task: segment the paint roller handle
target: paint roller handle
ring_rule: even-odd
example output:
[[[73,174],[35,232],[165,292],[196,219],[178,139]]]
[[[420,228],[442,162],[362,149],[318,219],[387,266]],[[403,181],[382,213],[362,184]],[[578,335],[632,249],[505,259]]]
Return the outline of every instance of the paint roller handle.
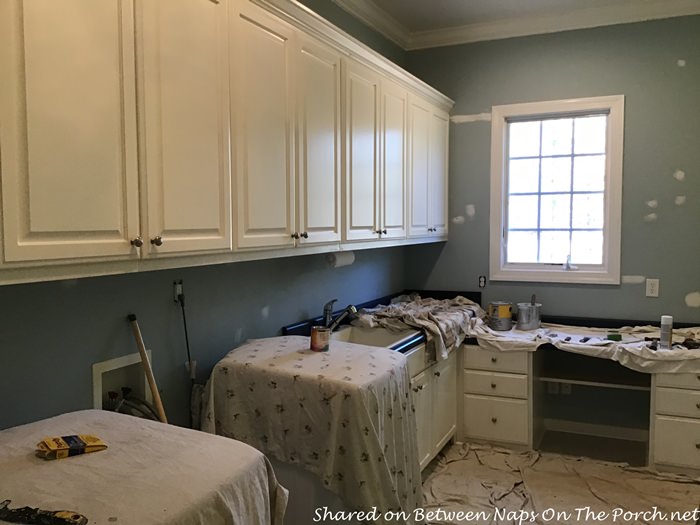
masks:
[[[127,317],[131,325],[135,340],[140,354],[143,367],[151,392],[157,413],[161,422],[167,423],[167,419],[159,392],[156,383],[150,362],[147,355],[145,346],[137,319],[135,314],[129,314]]]

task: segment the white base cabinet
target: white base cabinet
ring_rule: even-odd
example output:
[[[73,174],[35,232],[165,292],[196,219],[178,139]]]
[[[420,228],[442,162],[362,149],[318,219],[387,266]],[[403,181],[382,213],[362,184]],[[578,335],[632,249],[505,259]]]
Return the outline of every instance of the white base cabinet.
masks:
[[[456,386],[457,352],[452,352],[447,360],[435,363],[425,368],[411,379],[411,387],[415,412],[418,440],[419,464],[423,470],[430,462],[455,435],[457,420],[457,397]],[[411,365],[409,356],[409,370],[414,369]]]
[[[532,433],[531,352],[505,352],[485,350],[473,345],[463,345],[462,350],[462,437],[468,441],[484,441],[520,445],[532,447]]]
[[[683,373],[679,374],[656,374],[653,381],[652,424],[650,451],[650,466],[667,466],[677,469],[685,469],[700,470],[700,374]]]

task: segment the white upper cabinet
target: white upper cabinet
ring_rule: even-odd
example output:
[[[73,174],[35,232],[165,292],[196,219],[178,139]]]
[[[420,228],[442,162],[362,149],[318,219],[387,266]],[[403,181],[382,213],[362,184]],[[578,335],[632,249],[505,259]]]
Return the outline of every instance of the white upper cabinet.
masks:
[[[138,256],[129,241],[138,235],[138,188],[133,15],[131,2],[78,0],[51,2],[3,0],[0,4],[0,69],[3,79],[0,85],[0,143],[2,147],[2,198],[4,226],[4,256],[6,261],[28,261],[103,256]]]
[[[352,60],[347,60],[345,70],[346,167],[345,232],[346,240],[400,239],[406,237],[406,206],[407,202],[406,175],[407,91],[398,84],[381,76],[371,69]]]
[[[297,56],[298,76],[298,99],[297,216],[297,227],[295,232],[299,237],[298,244],[339,242],[341,238],[341,144],[341,65],[340,54],[331,48],[309,37],[301,36]]]
[[[233,16],[231,32],[234,36],[231,65],[233,146],[236,156],[234,195],[236,206],[235,220],[236,248],[293,246],[295,221],[294,196],[294,160],[293,156],[294,106],[294,29],[274,16],[247,2],[240,2]]]
[[[380,220],[377,228],[381,231],[381,238],[404,238],[406,234],[406,206],[407,202],[406,177],[407,99],[407,92],[396,83],[386,80],[382,82],[381,103],[381,114],[382,118],[381,127],[381,163]]]
[[[448,173],[447,169],[449,118],[447,113],[416,97],[410,97],[409,106],[409,181],[410,195],[408,236],[413,237],[436,236],[444,237],[447,233],[447,187]]]
[[[231,212],[228,65],[228,39],[227,0],[216,2],[184,0],[147,1],[138,2],[137,21],[141,60],[139,70],[142,75],[142,95],[140,108],[145,180],[145,211],[142,215],[146,220],[141,229],[145,236],[144,247],[150,255],[177,252],[231,249]]]
[[[350,241],[376,239],[379,235],[379,222],[380,160],[379,97],[381,78],[376,72],[354,60],[349,59],[344,61],[345,87],[345,119],[346,123],[345,154],[345,239]]]
[[[430,222],[434,235],[447,235],[448,207],[448,158],[449,136],[449,114],[434,107],[431,117],[430,146],[430,182],[429,186],[430,204]]]

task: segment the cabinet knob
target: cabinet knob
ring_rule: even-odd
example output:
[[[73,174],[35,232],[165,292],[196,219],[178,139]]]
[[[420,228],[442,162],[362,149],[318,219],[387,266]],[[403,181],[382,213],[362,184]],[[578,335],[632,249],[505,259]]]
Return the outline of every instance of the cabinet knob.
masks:
[[[696,449],[700,449],[700,443],[696,443],[695,445]]]
[[[130,244],[135,247],[137,248],[141,248],[143,245],[143,240],[140,236],[130,241]]]
[[[440,377],[441,373],[439,371],[435,371],[437,372],[434,372],[434,374],[436,377]]]
[[[150,240],[151,245],[160,246],[163,244],[163,240],[161,236],[157,236]]]
[[[415,387],[414,386],[413,391],[416,392],[423,390],[424,386],[425,385],[421,385],[419,386]]]
[[[700,409],[700,402],[696,404],[696,406],[699,410]]]
[[[495,389],[497,387],[496,383],[491,383],[491,385],[490,385],[492,389]]]
[[[388,233],[387,229],[384,229],[380,232],[385,235]]]
[[[295,239],[299,239],[300,237],[300,235],[296,232],[295,232],[291,234],[291,237]]]
[[[497,424],[498,419],[496,417],[492,417],[491,420],[491,422],[495,424],[496,422]]]
[[[491,362],[493,363],[497,363],[498,358],[496,357],[491,357]]]
[[[309,236],[307,232],[304,232],[299,235],[307,240]]]

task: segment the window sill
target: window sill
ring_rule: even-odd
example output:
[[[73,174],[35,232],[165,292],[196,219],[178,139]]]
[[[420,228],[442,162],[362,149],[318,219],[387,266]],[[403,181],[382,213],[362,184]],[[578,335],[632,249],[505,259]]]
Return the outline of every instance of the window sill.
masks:
[[[528,282],[558,283],[575,284],[589,284],[620,285],[620,275],[615,275],[610,272],[605,271],[567,270],[542,270],[508,269],[502,268],[495,271],[491,270],[490,281]]]

